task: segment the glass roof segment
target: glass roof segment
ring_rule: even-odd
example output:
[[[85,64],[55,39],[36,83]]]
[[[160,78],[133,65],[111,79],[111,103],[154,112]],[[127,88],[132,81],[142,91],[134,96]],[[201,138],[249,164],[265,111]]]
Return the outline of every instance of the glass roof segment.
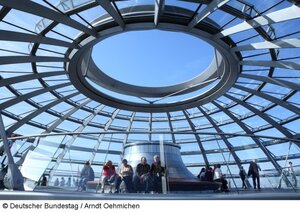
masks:
[[[40,156],[43,162],[43,170],[38,172],[35,167],[34,176],[25,176],[34,180],[44,173],[51,176],[51,183],[58,177],[75,176],[86,160],[91,160],[99,177],[105,160],[112,159],[116,165],[121,161],[124,145],[139,142],[159,142],[162,134],[166,143],[180,144],[183,162],[195,176],[203,166],[220,163],[230,182],[240,185],[238,171],[242,164],[246,169],[253,158],[258,159],[263,170],[262,187],[273,188],[278,183],[282,169],[287,166],[286,161],[293,161],[298,174],[300,170],[300,132],[299,63],[300,53],[299,28],[300,8],[290,1],[242,1],[238,0],[222,1],[217,5],[212,1],[164,1],[164,7],[157,8],[152,1],[116,1],[106,4],[87,0],[41,1],[37,0],[21,3],[16,0],[0,1],[0,110],[9,139],[16,134],[24,136],[13,146],[15,159],[25,158],[24,168],[30,159]],[[95,81],[96,76],[90,71],[92,64],[85,60],[92,47],[92,61],[113,80],[106,82]],[[39,134],[69,134],[42,138],[40,146],[34,143],[27,137],[39,138]],[[196,82],[188,81],[206,73],[205,69],[214,63],[211,75]],[[31,145],[35,147],[27,156],[24,150]],[[215,50],[219,51],[220,60],[216,60]],[[0,162],[8,163],[3,154]],[[182,82],[190,82],[179,87]],[[154,87],[161,87],[157,92]]]

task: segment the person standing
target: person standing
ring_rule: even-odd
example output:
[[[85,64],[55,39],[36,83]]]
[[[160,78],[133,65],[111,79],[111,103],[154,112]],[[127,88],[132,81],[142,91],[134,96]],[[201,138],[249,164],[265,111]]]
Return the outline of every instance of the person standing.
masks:
[[[288,173],[288,175],[291,175],[292,179],[292,183],[295,188],[297,187],[297,181],[296,176],[294,171],[292,162],[290,161],[287,169]]]
[[[255,159],[253,159],[252,162],[250,162],[248,173],[248,176],[252,176],[253,183],[254,189],[256,189],[256,185],[259,190],[260,188],[260,182],[259,171],[261,171],[261,169],[259,165],[257,164]]]
[[[246,177],[246,173],[242,165],[239,173],[239,174],[242,181],[242,188],[247,189],[247,187],[245,181]]]

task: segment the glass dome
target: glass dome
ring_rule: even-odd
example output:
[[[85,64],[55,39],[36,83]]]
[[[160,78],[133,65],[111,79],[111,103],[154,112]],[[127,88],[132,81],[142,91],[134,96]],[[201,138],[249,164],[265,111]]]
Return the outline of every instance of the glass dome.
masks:
[[[23,165],[21,171],[24,177],[38,181],[43,174],[49,175],[51,184],[58,177],[75,177],[86,161],[90,160],[98,178],[101,174],[103,164],[109,159],[118,165],[124,153],[124,146],[135,143],[158,142],[172,143],[180,146],[180,153],[184,164],[189,171],[196,176],[202,168],[208,165],[220,164],[232,188],[238,188],[241,184],[239,170],[242,166],[247,169],[252,159],[257,159],[262,170],[261,183],[263,188],[278,188],[283,169],[292,161],[299,181],[300,169],[300,39],[300,8],[294,1],[282,0],[224,0],[220,1],[172,0],[149,1],[143,0],[114,1],[104,0],[44,0],[22,0],[0,1],[0,110],[4,127],[15,163]],[[154,29],[180,33],[188,33],[205,41],[214,48],[213,57],[204,62],[210,66],[199,79],[194,78],[183,83],[155,88],[119,82],[110,75],[109,79],[97,77],[95,64],[91,58],[93,47],[103,40],[112,38],[118,34],[138,30],[144,33]],[[4,167],[8,162],[2,140],[1,141],[1,161]],[[114,58],[108,63],[118,63],[119,58]],[[197,50],[190,48],[190,54],[197,54]],[[28,173],[27,166],[35,167]],[[129,55],[124,55],[125,60],[130,60]]]

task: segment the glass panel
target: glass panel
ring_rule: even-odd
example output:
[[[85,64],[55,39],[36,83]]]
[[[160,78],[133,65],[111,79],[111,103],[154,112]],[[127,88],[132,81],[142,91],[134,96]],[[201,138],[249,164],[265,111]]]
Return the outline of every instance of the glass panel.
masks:
[[[24,184],[25,190],[33,190],[39,180],[46,169],[51,160],[51,154],[47,152],[48,151],[42,149],[38,149],[38,151],[29,151],[21,168],[21,172],[24,178],[26,178]]]

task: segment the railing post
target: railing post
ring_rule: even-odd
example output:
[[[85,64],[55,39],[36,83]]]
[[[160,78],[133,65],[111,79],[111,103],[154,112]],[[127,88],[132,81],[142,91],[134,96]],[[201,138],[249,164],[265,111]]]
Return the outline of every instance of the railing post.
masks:
[[[160,145],[160,158],[161,164],[165,169],[165,176],[162,176],[162,192],[163,194],[167,194],[167,170],[165,158],[164,147],[164,139],[163,134],[161,134],[159,135]]]

